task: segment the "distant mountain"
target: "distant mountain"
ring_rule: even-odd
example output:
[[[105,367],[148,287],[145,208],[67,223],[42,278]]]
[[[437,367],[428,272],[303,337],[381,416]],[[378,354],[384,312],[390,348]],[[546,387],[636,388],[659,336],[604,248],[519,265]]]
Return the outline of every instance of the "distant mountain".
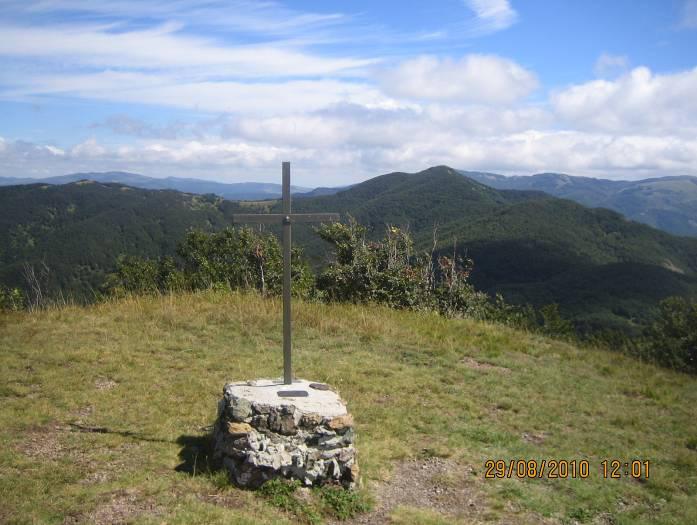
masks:
[[[0,177],[0,186],[23,184],[34,184],[39,183],[57,185],[75,182],[82,180],[90,180],[103,183],[116,183],[144,189],[169,189],[196,194],[214,194],[230,200],[256,200],[281,198],[281,185],[273,183],[258,183],[254,182],[232,183],[222,183],[211,181],[188,178],[178,178],[174,177],[156,178],[125,172],[106,172],[98,173],[90,172],[88,173],[78,173],[41,179],[20,179],[9,177]],[[292,192],[297,193],[310,192],[310,188],[291,186]]]
[[[310,191],[299,193],[298,192],[295,196],[299,198],[315,197],[319,196],[332,195],[350,188],[355,185],[347,185],[349,186],[335,187],[318,187]]]
[[[675,234],[697,237],[697,177],[687,176],[677,176],[647,179],[638,181],[617,181],[573,176],[555,173],[543,173],[530,176],[506,176],[490,173],[474,172],[459,170],[461,174],[497,189],[534,190],[541,191],[557,197],[570,199],[590,207],[602,207],[618,211],[629,218]]]
[[[537,191],[498,190],[474,180],[444,165],[416,173],[395,173],[379,176],[334,194],[294,199],[294,210],[300,212],[320,211],[350,214],[369,228],[369,238],[382,237],[387,223],[411,229],[418,250],[431,250],[433,226],[438,225],[439,254],[463,253],[474,260],[473,282],[479,289],[502,294],[509,301],[539,306],[557,302],[563,314],[573,319],[579,328],[591,331],[609,327],[634,332],[653,315],[657,302],[670,294],[697,298],[697,239],[678,237],[632,221],[608,209],[593,209]],[[279,201],[238,202],[168,190],[145,190],[112,183],[80,182],[63,185],[35,184],[0,188],[0,284],[21,286],[23,263],[38,265],[44,262],[50,269],[50,288],[85,297],[98,287],[121,253],[152,257],[171,254],[189,227],[213,231],[231,224],[230,215],[239,210],[258,212],[281,210]],[[327,261],[327,245],[306,225],[293,228],[294,240],[317,267]]]

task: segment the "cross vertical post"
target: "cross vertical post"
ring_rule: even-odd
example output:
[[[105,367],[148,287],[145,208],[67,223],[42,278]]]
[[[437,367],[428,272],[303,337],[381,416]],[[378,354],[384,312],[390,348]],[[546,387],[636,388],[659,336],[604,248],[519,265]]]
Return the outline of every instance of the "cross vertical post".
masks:
[[[284,217],[283,222],[282,240],[283,244],[283,345],[284,367],[284,384],[292,384],[292,360],[291,337],[291,225],[290,217],[291,209],[290,174],[290,162],[282,162],[282,205]]]
[[[333,213],[308,213],[292,214],[291,209],[290,162],[282,162],[282,213],[258,214],[232,214],[233,223],[282,224],[283,274],[283,346],[284,368],[283,380],[285,385],[291,385],[293,378],[292,369],[291,322],[291,299],[292,285],[291,272],[292,268],[291,263],[292,250],[291,245],[291,223],[320,222],[335,222],[339,220],[339,214]],[[287,391],[283,397],[303,396],[303,392]]]

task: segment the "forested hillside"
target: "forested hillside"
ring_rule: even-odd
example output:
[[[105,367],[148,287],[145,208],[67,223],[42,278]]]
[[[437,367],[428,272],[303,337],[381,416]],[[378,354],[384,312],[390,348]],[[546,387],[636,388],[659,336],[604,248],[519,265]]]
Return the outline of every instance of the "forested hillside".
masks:
[[[602,209],[592,209],[539,192],[495,190],[441,165],[416,174],[396,173],[380,176],[332,195],[294,199],[294,211],[340,212],[367,226],[369,239],[381,238],[388,223],[408,229],[416,241],[416,250],[431,251],[434,231],[437,226],[438,254],[450,254],[454,249],[474,260],[473,284],[484,291],[502,293],[509,302],[539,306],[558,302],[563,315],[572,319],[580,329],[616,328],[633,331],[652,316],[659,300],[669,296],[697,297],[697,239],[677,237],[631,221],[617,213]],[[7,286],[25,286],[23,271],[26,262],[38,270],[48,266],[48,289],[89,298],[115,266],[117,257],[126,254],[154,257],[172,254],[189,227],[212,231],[231,225],[231,214],[238,210],[257,212],[281,210],[278,201],[231,202],[212,196],[199,196],[170,191],[150,191],[109,184],[79,182],[62,186],[35,185],[0,188],[0,282]],[[294,241],[317,268],[326,264],[329,246],[307,225],[294,228]]]
[[[7,286],[28,286],[24,274],[28,264],[51,295],[60,292],[78,299],[89,298],[99,289],[107,272],[114,269],[117,256],[128,254],[154,257],[172,253],[188,228],[217,229],[225,226],[224,209],[236,206],[217,197],[186,194],[171,190],[146,191],[121,185],[85,181],[57,186],[39,184],[3,187],[0,191],[0,282]]]
[[[581,328],[615,328],[628,329],[650,317],[658,300],[670,295],[697,296],[697,240],[677,237],[629,220],[618,213],[603,209],[590,209],[570,201],[555,198],[540,192],[496,190],[465,177],[446,167],[437,167],[415,174],[397,173],[381,176],[334,195],[296,201],[296,209],[337,211],[354,215],[357,220],[372,229],[376,237],[381,235],[386,223],[410,227],[420,249],[430,249],[433,241],[433,225],[437,223],[440,253],[451,253],[454,244],[459,253],[465,253],[474,260],[473,282],[477,287],[492,292],[500,292],[509,300],[520,303],[530,302],[536,306],[558,302],[565,315],[574,319]],[[298,232],[309,245],[308,251],[313,254],[321,249],[319,242],[308,237],[307,232]]]

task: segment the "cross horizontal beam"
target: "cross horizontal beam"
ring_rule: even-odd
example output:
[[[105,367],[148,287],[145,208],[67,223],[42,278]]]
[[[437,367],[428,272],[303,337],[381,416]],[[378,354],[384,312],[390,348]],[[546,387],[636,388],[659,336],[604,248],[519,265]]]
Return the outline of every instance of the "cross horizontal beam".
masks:
[[[286,222],[287,217],[290,223],[331,222],[335,222],[339,221],[339,214],[333,213],[302,213],[282,214],[275,213],[271,214],[233,214],[232,219],[233,223],[247,223],[270,224],[282,224]]]

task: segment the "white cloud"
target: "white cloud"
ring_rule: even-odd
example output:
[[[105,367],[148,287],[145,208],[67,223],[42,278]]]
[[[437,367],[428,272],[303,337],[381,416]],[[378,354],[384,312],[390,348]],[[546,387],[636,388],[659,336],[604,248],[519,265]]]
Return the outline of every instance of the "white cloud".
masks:
[[[107,152],[106,148],[97,143],[96,139],[91,138],[71,148],[70,153],[71,156],[81,158],[92,158],[104,156]]]
[[[493,55],[470,54],[459,60],[443,59],[432,56],[424,56],[403,62],[395,68],[384,73],[381,84],[386,93],[402,98],[450,101],[464,101],[488,103],[510,103],[531,93],[539,85],[536,76],[530,71],[510,60]]]
[[[83,19],[102,20],[115,17],[124,20],[136,20],[141,19],[175,21],[211,27],[223,27],[228,31],[237,31],[269,34],[270,35],[292,35],[320,29],[343,21],[347,17],[340,13],[323,13],[301,12],[290,9],[275,1],[219,0],[208,0],[204,2],[197,0],[179,0],[175,2],[164,0],[101,0],[97,2],[86,2],[82,0],[5,0],[0,6],[0,14],[30,16],[34,15],[59,14],[66,16],[77,14]]]
[[[179,24],[166,24],[150,29],[117,32],[112,28],[100,26],[26,27],[5,24],[0,26],[0,55],[17,58],[59,58],[66,64],[99,67],[156,70],[178,68],[185,68],[193,74],[203,75],[230,76],[239,78],[265,76],[281,77],[336,74],[375,63],[375,59],[339,58],[327,58],[294,49],[290,45],[267,43],[262,44],[230,45],[209,38],[195,37],[182,32]]]
[[[610,77],[626,72],[629,66],[629,60],[627,56],[621,55],[614,55],[606,53],[602,53],[598,58],[594,66],[594,72],[596,76],[601,78]]]
[[[615,80],[598,80],[570,87],[552,95],[552,104],[559,116],[569,125],[579,129],[596,130],[627,134],[664,134],[673,135],[694,134],[697,122],[697,68],[672,74],[653,74],[647,67],[639,67]]]
[[[261,115],[315,110],[337,103],[348,102],[377,107],[395,107],[402,104],[385,96],[376,88],[366,83],[352,82],[336,79],[243,82],[229,81],[195,80],[170,74],[126,72],[109,70],[97,73],[82,74],[28,75],[21,79],[22,84],[0,92],[0,99],[29,99],[33,97],[49,95],[63,95],[88,99],[176,107],[215,113],[257,113]]]
[[[464,0],[466,5],[474,12],[477,18],[476,23],[473,28],[473,33],[487,33],[506,29],[515,23],[517,19],[517,13],[510,5],[509,0]]]
[[[107,146],[92,138],[64,151],[52,146],[0,140],[0,174],[23,176],[55,175],[78,171],[126,170],[153,176],[187,176],[230,181],[277,180],[279,163],[283,160],[293,160],[296,183],[306,185],[341,185],[395,170],[416,171],[431,165],[446,164],[456,167],[518,174],[545,171],[559,171],[582,175],[622,178],[638,178],[663,174],[690,174],[697,163],[697,138],[693,135],[680,138],[676,136],[554,130],[548,126],[546,131],[525,128],[526,121],[545,122],[551,117],[543,113],[529,116],[522,109],[520,115],[505,109],[498,116],[495,109],[472,106],[462,114],[481,112],[477,119],[492,120],[488,132],[482,133],[474,120],[465,126],[457,126],[458,115],[448,116],[441,106],[418,109],[372,109],[354,105],[341,105],[314,113],[267,117],[231,117],[221,124],[224,131],[211,132],[198,138],[150,139],[140,140],[128,146]]]

